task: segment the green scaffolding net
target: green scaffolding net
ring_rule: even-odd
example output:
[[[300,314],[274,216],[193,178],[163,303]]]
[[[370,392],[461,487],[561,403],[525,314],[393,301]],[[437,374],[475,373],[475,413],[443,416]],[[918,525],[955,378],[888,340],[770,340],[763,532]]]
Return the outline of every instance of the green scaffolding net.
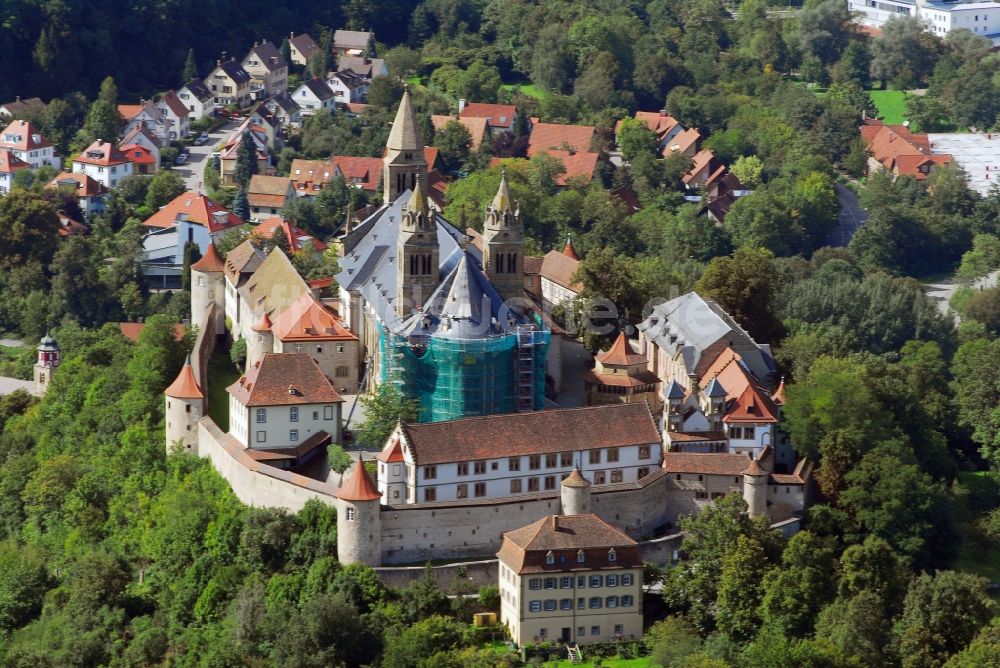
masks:
[[[528,410],[541,410],[544,404],[546,361],[551,333],[536,325],[519,326],[517,331],[482,339],[460,340],[432,337],[419,341],[408,340],[390,333],[379,324],[379,341],[381,360],[381,382],[394,382],[406,396],[419,399],[421,422],[429,422],[449,420],[463,417]]]

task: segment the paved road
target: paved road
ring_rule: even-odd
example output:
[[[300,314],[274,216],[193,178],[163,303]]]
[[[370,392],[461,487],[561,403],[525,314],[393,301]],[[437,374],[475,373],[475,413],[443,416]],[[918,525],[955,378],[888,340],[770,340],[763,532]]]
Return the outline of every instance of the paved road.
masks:
[[[952,277],[943,281],[925,284],[924,291],[928,297],[937,300],[939,308],[944,316],[952,315],[957,323],[959,319],[958,314],[953,312],[948,302],[959,286]],[[970,287],[980,290],[997,286],[1000,275],[1000,271],[995,271],[974,281]]]
[[[182,176],[189,191],[204,192],[204,169],[210,161],[209,159],[212,152],[216,151],[219,143],[237,126],[235,122],[229,121],[209,135],[210,141],[201,146],[192,146],[188,149],[190,154],[187,164],[174,169]]]
[[[856,231],[868,218],[868,213],[862,207],[856,195],[850,189],[839,183],[834,183],[840,207],[836,229],[832,231],[828,240],[829,246],[840,247],[846,247]]]

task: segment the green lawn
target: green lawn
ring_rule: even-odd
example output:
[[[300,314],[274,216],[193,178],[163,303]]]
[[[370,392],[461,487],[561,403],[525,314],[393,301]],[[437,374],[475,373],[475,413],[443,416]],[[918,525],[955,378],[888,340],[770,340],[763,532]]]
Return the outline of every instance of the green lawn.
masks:
[[[217,347],[208,365],[207,371],[209,414],[223,432],[229,432],[229,398],[226,388],[238,379],[240,375],[239,371],[234,367],[229,357],[228,349]]]
[[[869,93],[870,98],[878,110],[879,115],[884,122],[888,124],[900,124],[907,119],[907,112],[906,93],[903,91],[891,90],[871,90]]]
[[[0,345],[0,358],[8,358],[13,359],[18,357],[24,352],[23,348],[12,347]]]
[[[518,87],[522,93],[540,100],[545,99],[548,94],[544,90],[533,84],[504,84],[500,87],[505,90],[512,90]]]

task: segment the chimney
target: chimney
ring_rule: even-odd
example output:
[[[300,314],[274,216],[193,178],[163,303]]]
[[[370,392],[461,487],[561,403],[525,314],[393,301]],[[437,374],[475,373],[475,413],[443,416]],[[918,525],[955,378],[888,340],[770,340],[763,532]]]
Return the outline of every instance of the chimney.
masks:
[[[294,31],[290,32],[290,39],[294,39],[295,35]]]
[[[463,111],[467,104],[466,99],[462,98],[458,100],[458,108],[459,114]]]
[[[660,111],[659,109],[659,114],[661,117],[665,117],[667,116],[667,112],[665,109],[661,109]]]
[[[19,95],[17,95],[16,98],[15,102],[20,102],[21,99]]]

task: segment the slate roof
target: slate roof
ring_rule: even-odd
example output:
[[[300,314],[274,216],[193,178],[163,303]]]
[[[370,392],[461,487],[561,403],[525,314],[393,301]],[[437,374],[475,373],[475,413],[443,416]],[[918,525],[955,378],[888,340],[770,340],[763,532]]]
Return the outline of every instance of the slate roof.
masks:
[[[195,78],[185,84],[182,88],[185,88],[201,102],[204,103],[210,101],[215,97],[203,80],[199,78]]]
[[[643,561],[636,543],[624,533],[593,514],[563,516],[555,515],[547,516],[527,526],[505,533],[503,543],[497,556],[506,565],[519,574],[585,570],[626,569],[642,567]],[[584,562],[578,562],[578,550],[584,551]],[[546,562],[549,552],[555,557],[553,565]],[[610,557],[611,548],[616,552],[614,562]]]
[[[342,398],[313,359],[307,353],[264,353],[263,357],[254,364],[249,370],[227,389],[244,407],[255,407],[332,403],[343,402]]]
[[[302,83],[300,89],[303,87],[309,90],[318,100],[323,101],[329,100],[334,97],[334,93],[325,80],[315,77]]]
[[[473,417],[441,422],[404,424],[403,428],[411,455],[418,465],[489,459],[501,457],[656,444],[661,440],[648,407],[645,403],[608,405]]]
[[[242,66],[239,62],[234,59],[231,59],[217,64],[217,69],[221,69],[226,75],[238,85],[246,84],[251,81],[251,76]]]
[[[266,40],[261,43],[254,45],[251,49],[247,56],[256,55],[261,64],[270,72],[289,66],[287,62],[281,54],[280,50],[271,42]]]

